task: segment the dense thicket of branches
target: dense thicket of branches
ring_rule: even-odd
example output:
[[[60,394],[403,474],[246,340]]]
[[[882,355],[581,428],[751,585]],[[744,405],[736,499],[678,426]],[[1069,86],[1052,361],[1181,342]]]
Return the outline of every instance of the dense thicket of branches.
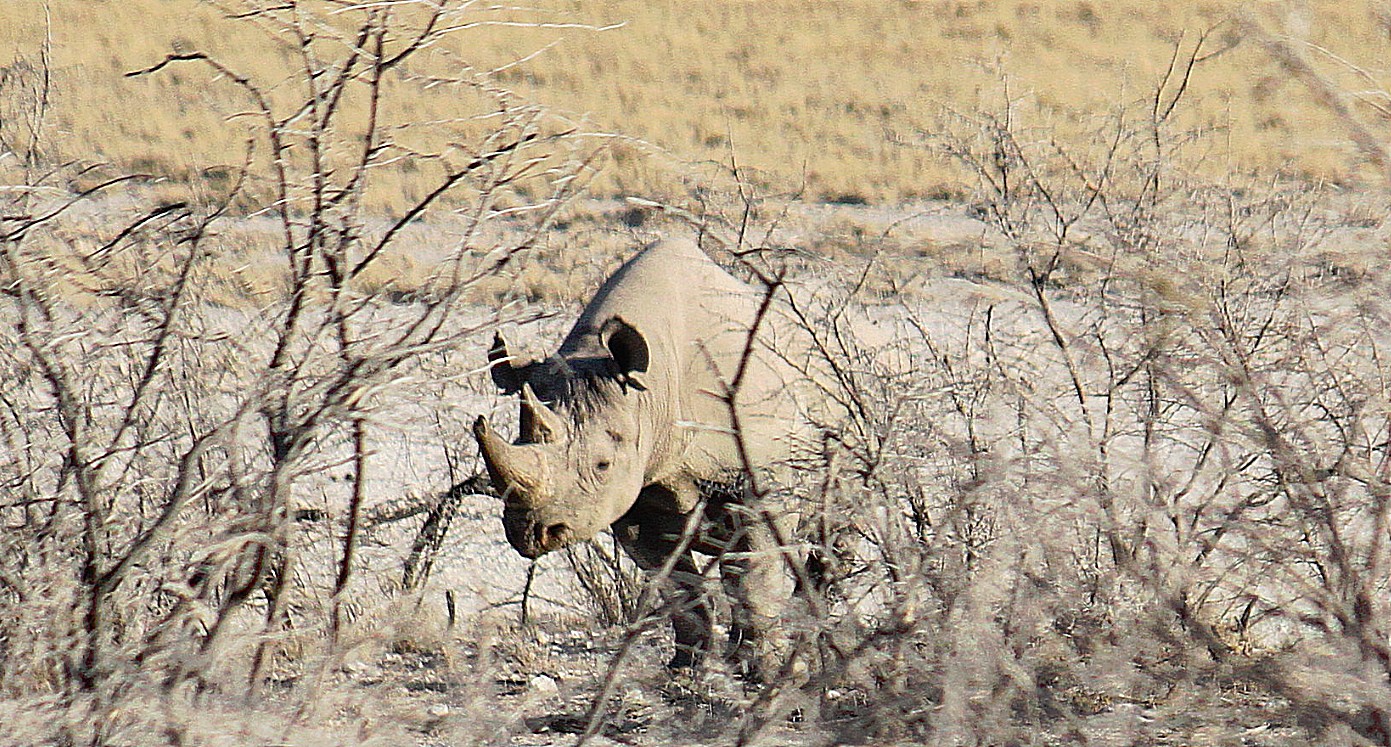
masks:
[[[463,304],[464,295],[527,249],[585,180],[591,150],[573,129],[465,67],[444,68],[428,52],[488,18],[465,2],[380,4],[250,3],[236,17],[276,37],[301,63],[288,81],[257,80],[200,51],[182,51],[131,75],[158,76],[179,65],[209,80],[210,94],[238,101],[245,114],[228,124],[229,137],[246,137],[246,161],[218,168],[223,177],[186,199],[156,201],[144,175],[109,175],[101,167],[54,161],[40,134],[48,90],[6,73],[6,100],[27,116],[6,119],[0,161],[9,184],[0,195],[0,274],[4,282],[0,480],[4,487],[0,574],[0,664],[7,696],[52,708],[54,735],[73,744],[119,741],[154,723],[173,741],[199,719],[187,707],[231,697],[256,697],[268,681],[300,676],[334,652],[355,614],[381,614],[386,601],[377,578],[359,581],[364,521],[379,435],[405,401],[437,394],[459,341],[499,317]],[[427,86],[452,86],[484,108],[451,122],[388,126],[407,97]],[[436,186],[391,219],[363,207],[379,173],[404,167],[437,173]],[[394,292],[380,265],[422,254],[411,226],[430,216],[448,225],[428,254],[431,269],[409,298]],[[327,506],[327,524],[299,522],[306,495]],[[169,706],[164,714],[128,706],[162,694]],[[249,273],[260,291],[238,286]]]
[[[858,238],[850,259],[786,251],[785,213],[756,198],[738,178],[723,196],[700,189],[681,215],[711,234],[733,234],[731,263],[784,293],[817,342],[822,383],[852,417],[827,425],[821,451],[784,484],[760,484],[770,510],[796,509],[804,522],[782,556],[801,584],[785,610],[785,671],[768,687],[747,687],[718,668],[675,679],[636,655],[666,611],[606,543],[569,555],[590,611],[581,637],[613,643],[598,675],[567,687],[585,707],[562,724],[586,741],[647,727],[653,740],[749,744],[795,728],[808,743],[895,740],[947,745],[1190,739],[1390,744],[1391,422],[1386,362],[1385,246],[1329,252],[1329,241],[1385,219],[1343,195],[1277,179],[1200,180],[1191,166],[1212,134],[1176,130],[1172,116],[1202,58],[1203,42],[1179,54],[1151,99],[1041,130],[1019,124],[1020,97],[984,113],[960,114],[958,130],[930,142],[976,177],[980,241],[956,257],[893,254],[893,232]],[[400,485],[380,469],[413,420],[458,461],[469,418],[449,403],[486,390],[478,338],[522,311],[479,307],[470,295],[544,243],[558,213],[583,186],[598,150],[572,125],[464,68],[440,69],[434,46],[489,21],[488,10],[469,3],[260,3],[237,15],[276,37],[302,65],[288,81],[258,81],[197,50],[178,52],[133,75],[195,70],[244,111],[228,127],[247,140],[246,159],[173,199],[149,178],[62,159],[44,136],[50,91],[45,59],[0,70],[0,697],[9,702],[0,742],[194,744],[228,732],[276,742],[337,719],[364,742],[379,735],[360,694],[330,699],[330,683],[355,647],[397,624],[446,543],[468,470]],[[505,743],[529,722],[497,708],[494,682],[527,677],[542,655],[529,627],[465,646],[474,689],[447,693],[461,709],[449,738]],[[401,125],[393,108],[423,86],[454,86],[485,107],[453,122]],[[436,174],[435,187],[393,214],[368,207],[375,174],[403,167]],[[409,259],[430,267],[407,291],[390,278]],[[460,484],[428,520],[421,494]],[[632,716],[640,700],[672,718]],[[377,533],[408,518],[413,532]]]

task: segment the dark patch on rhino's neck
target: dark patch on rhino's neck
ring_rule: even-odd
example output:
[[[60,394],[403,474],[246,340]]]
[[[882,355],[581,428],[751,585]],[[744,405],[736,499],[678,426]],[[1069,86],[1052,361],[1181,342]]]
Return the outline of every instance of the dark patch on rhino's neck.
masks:
[[[626,395],[618,379],[616,370],[611,358],[584,356],[554,356],[543,363],[529,380],[538,397],[559,414],[578,423],[590,416],[612,406]]]

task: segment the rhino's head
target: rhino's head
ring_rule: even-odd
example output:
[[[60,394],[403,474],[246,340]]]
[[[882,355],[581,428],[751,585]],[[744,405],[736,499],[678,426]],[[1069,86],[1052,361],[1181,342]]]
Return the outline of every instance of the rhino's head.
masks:
[[[489,354],[494,381],[505,394],[520,394],[520,434],[515,443],[509,443],[481,416],[474,423],[474,433],[492,482],[505,501],[503,520],[508,540],[521,555],[531,558],[593,537],[630,509],[643,485],[650,434],[643,432],[640,414],[642,385],[638,377],[648,369],[648,347],[640,332],[615,317],[598,329],[592,352],[515,366],[500,336],[495,338]]]

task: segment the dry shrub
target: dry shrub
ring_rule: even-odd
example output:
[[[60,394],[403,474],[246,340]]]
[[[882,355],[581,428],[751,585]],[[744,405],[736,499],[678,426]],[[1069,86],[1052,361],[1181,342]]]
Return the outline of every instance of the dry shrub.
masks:
[[[389,456],[411,441],[419,401],[440,394],[460,400],[472,393],[453,350],[459,340],[508,317],[465,304],[475,285],[523,256],[585,181],[595,148],[541,107],[518,101],[488,79],[425,54],[468,20],[468,2],[354,6],[264,3],[244,5],[238,22],[295,54],[299,67],[286,80],[261,82],[201,50],[182,48],[139,73],[152,78],[194,68],[211,75],[240,113],[227,130],[247,144],[245,162],[222,176],[220,190],[169,197],[168,186],[54,160],[37,132],[2,132],[0,160],[13,185],[0,194],[1,439],[0,656],[6,711],[39,714],[0,723],[3,743],[191,743],[241,735],[252,741],[399,738],[391,700],[355,705],[342,664],[406,636],[429,643],[440,631],[410,630],[412,597],[400,593],[401,532],[366,522],[413,477]],[[386,127],[408,98],[426,86],[455,86],[492,101],[489,125],[475,137],[461,137],[458,121]],[[430,187],[387,220],[368,213],[363,204],[379,174],[407,160],[429,173]],[[23,99],[32,115],[22,123],[42,123],[39,103]],[[438,223],[427,252],[420,224]],[[439,675],[469,682],[468,665]]]
[[[984,744],[1129,743],[1388,744],[1388,521],[1384,261],[1358,244],[1381,219],[1318,189],[1238,175],[1213,183],[1211,141],[1174,123],[1190,67],[1181,56],[1154,97],[1101,116],[1068,116],[1070,135],[1022,125],[1057,109],[1014,116],[1027,99],[958,119],[956,132],[933,143],[980,179],[973,210],[986,227],[978,257],[916,251],[892,232],[842,225],[822,241],[835,257],[785,250],[790,210],[754,200],[737,168],[727,193],[693,190],[684,216],[735,238],[727,255],[749,275],[788,282],[792,307],[818,342],[817,380],[846,411],[774,497],[805,519],[784,559],[801,587],[785,608],[786,668],[763,687],[745,687],[719,670],[684,682],[627,653],[656,627],[630,568],[604,544],[569,556],[598,618],[629,630],[605,680],[581,671],[573,691],[589,711],[528,724],[511,705],[536,675],[569,666],[534,631],[473,615],[460,644],[403,585],[429,574],[393,526],[430,504],[401,498],[400,481],[438,478],[390,471],[391,457],[427,421],[453,467],[466,447],[467,401],[480,407],[477,346],[455,344],[502,321],[465,303],[517,290],[543,299],[572,299],[603,276],[602,262],[562,252],[546,238],[558,217],[578,243],[600,236],[611,259],[627,234],[565,207],[587,176],[592,152],[539,109],[470,74],[447,82],[495,99],[499,116],[481,141],[419,126],[407,146],[358,119],[340,122],[334,100],[388,107],[404,89],[373,87],[403,40],[433,38],[415,15],[399,28],[391,5],[356,6],[325,24],[269,3],[248,17],[303,54],[295,101],[268,97],[217,59],[185,51],[146,71],[155,76],[185,64],[211,68],[254,121],[252,154],[209,195],[154,195],[134,180],[49,161],[41,137],[3,130],[6,174],[18,174],[1,207],[0,481],[0,668],[7,709],[0,740],[11,743],[403,740],[508,741],[521,727],[618,734],[645,723],[649,741]],[[382,164],[408,162],[437,180],[392,219],[370,218],[359,201]],[[390,688],[361,691],[396,670],[412,692],[446,692],[462,717],[449,721]],[[43,123],[42,86],[26,78],[17,121]],[[664,227],[644,205],[615,217],[634,232]],[[441,85],[437,71],[414,70],[407,82]]]
[[[1094,137],[1079,143],[1015,125],[1010,112],[981,116],[943,146],[980,176],[980,211],[999,245],[1015,254],[1015,269],[1003,286],[940,280],[951,306],[909,300],[897,310],[896,345],[867,344],[859,322],[834,325],[826,335],[855,417],[813,475],[821,553],[834,558],[829,618],[808,621],[803,640],[815,664],[805,694],[819,693],[833,729],[911,737],[937,744],[1028,742],[1041,731],[1061,739],[1234,739],[1257,726],[1273,742],[1389,741],[1387,615],[1386,376],[1381,356],[1388,306],[1371,284],[1326,272],[1318,256],[1330,237],[1348,240],[1334,196],[1279,182],[1202,184],[1185,168],[1194,139],[1170,123],[1183,64],[1136,116],[1099,117]],[[823,304],[823,311],[858,307],[851,295]],[[862,696],[846,708],[845,687]]]
[[[1207,182],[1214,147],[1204,133],[1180,129],[1174,117],[1200,49],[1176,63],[1153,96],[1092,119],[1086,138],[1021,126],[1023,99],[963,120],[935,144],[980,177],[975,206],[989,250],[1012,259],[992,277],[963,279],[946,259],[933,279],[902,267],[892,241],[866,242],[859,260],[782,250],[776,209],[749,199],[722,223],[715,212],[685,211],[712,233],[726,232],[750,274],[781,283],[822,355],[814,376],[851,416],[826,423],[823,440],[794,481],[778,487],[769,510],[795,509],[807,521],[786,555],[788,572],[804,582],[785,610],[786,667],[763,688],[703,691],[691,696],[724,717],[694,722],[714,744],[763,742],[981,744],[1123,743],[1391,744],[1391,685],[1387,462],[1386,300],[1375,274],[1329,270],[1331,251],[1340,265],[1381,268],[1377,219],[1347,225],[1348,205],[1339,193],[1234,172],[1222,183]],[[619,657],[609,681],[622,681],[626,665]],[[590,734],[607,713],[596,702]]]

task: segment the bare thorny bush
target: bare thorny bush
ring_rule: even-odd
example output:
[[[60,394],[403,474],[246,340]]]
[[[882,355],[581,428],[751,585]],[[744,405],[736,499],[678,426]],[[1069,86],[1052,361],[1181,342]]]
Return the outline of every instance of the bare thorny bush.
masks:
[[[7,120],[3,139],[0,270],[4,286],[0,471],[4,533],[0,544],[0,669],[6,698],[25,705],[5,719],[10,738],[79,743],[182,741],[220,729],[215,715],[225,702],[256,702],[270,682],[290,686],[321,671],[387,613],[392,585],[362,573],[365,503],[378,501],[373,463],[393,432],[393,409],[455,385],[466,367],[452,356],[456,341],[499,319],[463,305],[465,293],[537,243],[555,213],[582,187],[597,149],[574,128],[445,54],[446,40],[491,21],[470,2],[385,4],[247,3],[226,9],[238,22],[257,25],[290,52],[298,67],[288,80],[257,80],[200,51],[183,51],[131,75],[158,76],[179,65],[205,73],[213,95],[236,102],[247,128],[247,157],[224,190],[156,203],[144,188],[149,178],[54,160],[39,134],[48,89],[29,99],[28,117]],[[232,255],[222,236],[232,214],[264,235],[281,291],[229,309],[215,301]],[[410,227],[432,217],[446,225],[433,272],[414,297],[402,299],[363,281],[381,262],[416,250]],[[364,208],[383,173],[404,166],[436,175],[435,188],[385,222]],[[478,106],[455,121],[412,125],[398,122],[400,102],[426,88],[450,87]],[[302,521],[305,496],[319,498],[329,525]],[[299,719],[314,712],[312,687],[299,692]]]
[[[1386,367],[1380,353],[1388,308],[1357,266],[1331,267],[1316,249],[1340,228],[1330,195],[1301,185],[1236,177],[1213,183],[1191,155],[1206,139],[1172,124],[1189,76],[1202,60],[1202,38],[1143,105],[1044,129],[1017,124],[1015,98],[999,114],[974,117],[942,146],[980,178],[979,213],[1016,266],[952,320],[908,314],[925,355],[916,376],[878,419],[884,436],[857,450],[865,487],[900,515],[897,535],[918,540],[907,561],[883,552],[884,567],[915,568],[924,624],[913,629],[929,652],[915,672],[938,696],[924,724],[942,742],[1021,739],[1041,722],[1086,736],[1088,720],[1128,703],[1149,713],[1122,725],[1137,735],[1175,728],[1173,695],[1217,679],[1248,698],[1258,721],[1231,728],[1300,724],[1308,739],[1390,741],[1388,620]],[[1070,127],[1093,133],[1079,146],[1054,134]],[[936,442],[925,451],[912,435]],[[891,548],[894,536],[870,544]]]
[[[1187,152],[1203,140],[1176,130],[1172,118],[1198,51],[1175,67],[1138,118],[1125,111],[1097,120],[1091,149],[1065,144],[1047,131],[1015,125],[1011,101],[1001,115],[974,121],[976,136],[946,146],[981,178],[981,214],[1017,262],[1004,282],[1015,298],[976,304],[963,332],[978,345],[966,355],[926,333],[958,420],[934,418],[935,429],[968,458],[955,471],[965,477],[957,508],[978,504],[990,527],[962,606],[946,604],[942,621],[976,616],[944,670],[941,722],[970,735],[1019,713],[1059,718],[1085,735],[1085,717],[1127,702],[1164,715],[1171,695],[1217,676],[1247,692],[1258,719],[1301,723],[1313,738],[1388,741],[1386,632],[1385,376],[1378,337],[1387,309],[1361,280],[1336,274],[1311,254],[1338,227],[1326,195],[1302,193],[1305,185],[1204,181]],[[1163,718],[1127,723],[1136,734],[1174,728]],[[981,635],[994,644],[991,657],[959,655],[981,645]]]
[[[709,738],[749,744],[797,716],[838,742],[878,735],[949,745],[1086,741],[1119,731],[1138,743],[1210,726],[1209,739],[1261,726],[1273,740],[1389,743],[1387,384],[1380,352],[1388,312],[1366,265],[1317,253],[1338,224],[1326,193],[1193,168],[1213,134],[1181,130],[1173,119],[1204,46],[1199,43],[1146,102],[1038,128],[1021,124],[1027,100],[1010,97],[998,113],[963,116],[959,132],[936,142],[976,175],[987,247],[1012,258],[1006,270],[930,281],[951,303],[900,282],[899,257],[873,256],[853,273],[793,254],[749,251],[777,243],[775,230],[753,237],[759,205],[739,189],[731,250],[771,284],[813,273],[837,278],[791,300],[818,344],[820,380],[848,412],[790,486],[766,487],[806,518],[798,548],[784,557],[803,584],[788,612],[788,675],[688,724]],[[541,240],[549,220],[583,182],[592,148],[566,125],[475,75],[426,66],[441,39],[474,23],[470,3],[342,5],[326,16],[301,3],[249,6],[238,12],[294,50],[303,67],[288,83],[256,81],[199,52],[181,52],[139,74],[184,64],[207,72],[254,124],[245,162],[228,188],[200,199],[150,203],[138,177],[55,161],[43,135],[48,79],[9,68],[0,91],[27,91],[18,115],[0,121],[0,267],[4,280],[0,477],[5,487],[0,572],[0,689],[29,714],[0,725],[0,736],[65,742],[188,741],[219,730],[222,705],[256,700],[271,686],[297,710],[271,722],[279,735],[317,714],[313,680],[389,610],[394,587],[362,571],[375,462],[405,399],[450,396],[476,356],[456,341],[498,321],[462,304],[468,290]],[[220,241],[233,210],[273,239],[284,293],[231,309],[215,302],[226,252]],[[454,229],[430,282],[406,301],[364,281],[379,263],[408,251],[411,225],[439,215]],[[481,130],[468,121],[407,127],[388,121],[393,102],[424,86],[454,86],[492,105]],[[575,555],[596,602],[643,633],[658,619],[610,551]],[[363,206],[377,173],[404,163],[438,172],[437,187],[391,221],[370,220]],[[598,734],[626,665],[620,657],[589,713],[588,734]],[[320,498],[329,524],[296,521],[305,495]],[[93,222],[89,205],[121,220]]]
[[[746,694],[733,721],[721,716],[702,722],[741,744],[754,742],[793,715],[824,730],[829,741],[891,736],[942,744],[1018,744],[1057,741],[1249,738],[1274,743],[1391,743],[1391,634],[1387,380],[1382,353],[1389,310],[1375,278],[1379,247],[1350,255],[1324,249],[1349,231],[1337,192],[1212,167],[1214,134],[1176,124],[1188,81],[1212,50],[1205,35],[1181,49],[1150,99],[1044,126],[1026,97],[1008,97],[997,113],[961,115],[959,131],[933,141],[980,179],[975,212],[986,226],[985,246],[1013,258],[1004,271],[901,285],[903,257],[875,256],[856,269],[782,252],[740,253],[777,240],[747,234],[748,216],[767,207],[750,200],[723,224],[738,258],[835,281],[788,295],[819,350],[820,380],[852,417],[828,429],[821,457],[773,494],[806,516],[797,551],[786,553],[790,574],[819,577],[788,610],[789,664],[772,687]]]

